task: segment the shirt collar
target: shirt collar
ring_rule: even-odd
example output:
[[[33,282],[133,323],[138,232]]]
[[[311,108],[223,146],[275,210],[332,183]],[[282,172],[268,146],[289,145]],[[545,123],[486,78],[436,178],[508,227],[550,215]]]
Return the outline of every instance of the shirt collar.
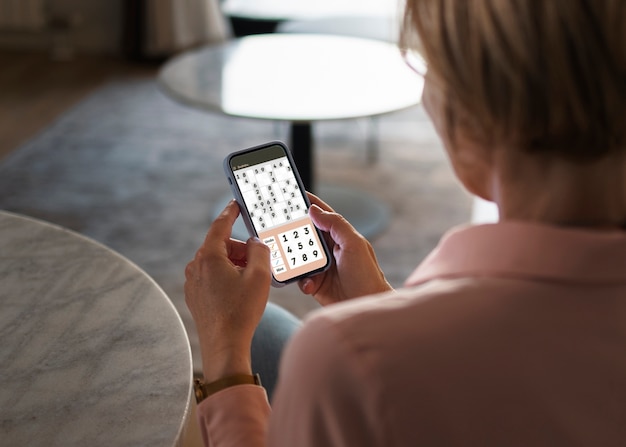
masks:
[[[459,227],[452,230],[444,236],[437,247],[418,267],[406,282],[406,286],[413,286],[434,279],[469,277],[503,277],[581,283],[626,283],[626,231],[595,231],[538,224],[506,221],[501,223]]]

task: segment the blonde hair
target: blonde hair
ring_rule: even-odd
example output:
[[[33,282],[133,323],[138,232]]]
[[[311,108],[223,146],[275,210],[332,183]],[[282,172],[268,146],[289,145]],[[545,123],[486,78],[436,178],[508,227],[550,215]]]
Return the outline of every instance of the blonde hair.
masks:
[[[419,49],[427,62],[430,80],[445,96],[446,120],[449,136],[453,138],[455,130],[461,128],[482,143],[512,146],[521,149],[562,155],[570,159],[595,159],[615,150],[624,150],[624,132],[626,118],[626,1],[620,0],[407,0],[400,46]]]

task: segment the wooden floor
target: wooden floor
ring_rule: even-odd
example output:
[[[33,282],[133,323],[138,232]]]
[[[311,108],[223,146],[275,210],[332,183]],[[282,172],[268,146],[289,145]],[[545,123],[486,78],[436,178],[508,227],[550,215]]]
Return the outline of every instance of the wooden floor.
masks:
[[[71,61],[53,61],[47,53],[31,52],[16,52],[0,49],[0,117],[0,160],[30,138],[46,127],[65,111],[107,81],[116,77],[143,76],[155,76],[159,66],[133,63],[106,56],[77,56]]]

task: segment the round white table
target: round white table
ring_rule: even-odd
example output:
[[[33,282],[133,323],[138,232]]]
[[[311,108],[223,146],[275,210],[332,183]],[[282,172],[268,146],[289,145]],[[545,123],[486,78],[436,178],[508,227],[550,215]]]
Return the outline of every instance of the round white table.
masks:
[[[90,239],[56,226],[0,210],[0,444],[8,446],[135,446],[139,445],[172,446],[182,442],[191,407],[192,362],[188,339],[179,316],[167,296],[151,278],[127,259]]]
[[[388,212],[385,206],[360,192],[346,188],[325,188],[316,186],[314,172],[312,123],[317,121],[348,119],[377,116],[408,108],[420,103],[424,80],[406,65],[397,47],[387,42],[343,36],[297,34],[268,34],[251,36],[186,52],[167,62],[160,72],[159,81],[165,92],[182,103],[205,110],[216,111],[230,116],[290,122],[290,147],[304,183],[308,190],[319,194],[356,226],[367,237],[379,233],[388,223]]]

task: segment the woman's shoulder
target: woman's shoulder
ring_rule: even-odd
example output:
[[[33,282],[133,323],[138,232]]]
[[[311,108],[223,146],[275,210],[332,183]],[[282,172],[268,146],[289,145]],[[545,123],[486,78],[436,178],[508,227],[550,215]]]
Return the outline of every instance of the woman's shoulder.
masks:
[[[445,337],[450,333],[470,332],[475,329],[481,329],[485,320],[489,320],[492,316],[494,302],[489,297],[489,290],[495,286],[489,281],[470,279],[446,279],[432,281],[418,286],[405,288],[379,295],[361,298],[329,306],[314,312],[305,319],[301,337],[308,337],[314,340],[327,340],[329,345],[326,349],[340,346],[353,353],[373,352],[378,351],[383,356],[401,355],[407,349],[414,349],[422,343],[431,347],[440,337]]]

